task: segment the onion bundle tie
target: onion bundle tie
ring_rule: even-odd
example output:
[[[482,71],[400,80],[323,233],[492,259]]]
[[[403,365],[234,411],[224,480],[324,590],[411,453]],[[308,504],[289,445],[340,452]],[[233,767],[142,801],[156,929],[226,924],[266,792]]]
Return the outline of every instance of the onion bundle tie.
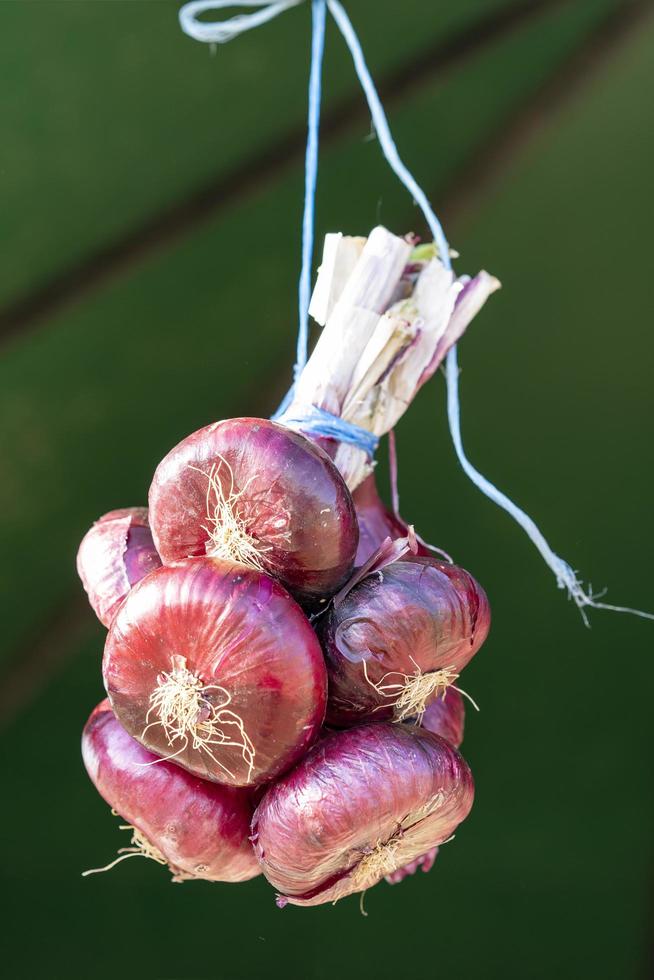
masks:
[[[294,405],[294,412],[287,409],[280,414],[273,416],[274,420],[290,428],[315,437],[335,440],[340,443],[347,443],[360,449],[365,453],[369,460],[373,460],[379,444],[379,436],[362,427],[350,422],[315,405],[301,406]]]

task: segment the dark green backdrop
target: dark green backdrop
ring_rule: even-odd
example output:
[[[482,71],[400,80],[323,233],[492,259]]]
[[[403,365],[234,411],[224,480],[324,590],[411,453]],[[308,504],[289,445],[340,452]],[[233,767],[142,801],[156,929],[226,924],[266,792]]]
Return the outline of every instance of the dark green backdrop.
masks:
[[[108,861],[122,841],[117,825],[83,773],[78,742],[82,722],[102,694],[99,670],[103,634],[84,604],[73,568],[77,542],[93,518],[112,507],[143,503],[154,464],[182,435],[218,417],[269,413],[287,383],[294,342],[309,10],[300,8],[212,54],[179,34],[174,1],[53,0],[1,3],[0,314],[2,723],[3,964],[9,977],[283,978],[290,980],[430,978],[645,978],[651,971],[652,853],[651,715],[654,623],[597,612],[588,631],[522,533],[467,482],[456,463],[446,430],[442,378],[428,385],[398,431],[403,513],[485,583],[495,612],[491,638],[464,678],[483,710],[469,720],[464,750],[478,781],[475,810],[428,875],[369,893],[365,920],[355,900],[315,910],[277,909],[263,879],[243,886],[170,885],[164,869],[136,860],[84,881],[80,870]],[[463,425],[470,457],[539,520],[554,546],[613,600],[654,610],[652,582],[652,282],[654,3],[611,0],[457,0],[348,0],[403,154],[445,218],[463,272],[485,267],[504,282],[461,345]],[[326,65],[326,133],[318,198],[318,229],[363,233],[380,220],[396,231],[421,230],[420,216],[384,166],[340,38],[329,29]]]

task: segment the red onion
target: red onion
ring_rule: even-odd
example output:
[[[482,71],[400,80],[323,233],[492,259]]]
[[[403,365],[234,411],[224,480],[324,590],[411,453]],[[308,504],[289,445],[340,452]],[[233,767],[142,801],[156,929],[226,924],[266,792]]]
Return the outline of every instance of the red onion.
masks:
[[[206,557],[177,562],[154,571],[132,590],[115,618],[107,639],[103,664],[104,682],[116,715],[123,726],[147,748],[204,778],[239,786],[250,786],[269,780],[292,765],[306,751],[321,727],[325,711],[326,673],[319,643],[304,613],[281,585],[263,573],[237,564]]]
[[[463,741],[465,718],[465,709],[463,695],[451,685],[441,696],[427,706],[420,722],[422,727],[442,737],[457,749]]]
[[[176,766],[158,759],[127,734],[115,718],[108,701],[104,700],[96,707],[85,726],[82,738],[83,759],[91,780],[105,800],[128,824],[133,833],[131,847],[121,848],[122,854],[112,865],[129,856],[142,855],[168,865],[176,881],[194,878],[234,882],[247,880],[261,873],[248,838],[252,806],[247,792],[202,781]]]
[[[161,565],[148,524],[148,509],[138,507],[114,510],[101,517],[90,529],[81,542],[77,557],[77,570],[88,596],[90,604],[101,622],[108,628],[117,610],[132,587],[151,571]]]
[[[316,905],[336,900],[354,892],[362,892],[449,838],[472,807],[473,783],[470,770],[458,752],[439,737],[416,727],[377,722],[332,734],[319,742],[296,768],[269,789],[256,810],[252,821],[254,849],[267,879],[281,893],[277,904]]]
[[[395,561],[380,572],[367,576],[342,597],[338,597],[319,625],[330,681],[327,719],[329,724],[343,726],[367,719],[394,718],[399,721],[422,715],[427,705],[436,699],[456,678],[485,640],[490,626],[490,611],[484,591],[466,571],[454,565],[428,558]]]
[[[299,434],[273,422],[249,417],[219,422],[193,433],[176,446],[158,465],[150,490],[150,520],[156,545],[164,563],[191,556],[208,554],[221,558],[240,561],[278,577],[289,589],[303,598],[314,599],[333,592],[345,581],[353,565],[358,539],[358,530],[351,496],[335,465],[321,449]]]

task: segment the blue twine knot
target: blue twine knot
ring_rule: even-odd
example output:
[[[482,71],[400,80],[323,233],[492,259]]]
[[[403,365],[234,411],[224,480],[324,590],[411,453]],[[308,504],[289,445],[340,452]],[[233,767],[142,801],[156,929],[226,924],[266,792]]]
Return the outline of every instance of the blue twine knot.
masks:
[[[274,417],[276,421],[290,428],[304,433],[331,439],[350,444],[365,452],[369,460],[373,459],[379,443],[379,437],[373,433],[355,424],[333,415],[325,410],[313,405],[294,406],[294,411],[284,413]]]

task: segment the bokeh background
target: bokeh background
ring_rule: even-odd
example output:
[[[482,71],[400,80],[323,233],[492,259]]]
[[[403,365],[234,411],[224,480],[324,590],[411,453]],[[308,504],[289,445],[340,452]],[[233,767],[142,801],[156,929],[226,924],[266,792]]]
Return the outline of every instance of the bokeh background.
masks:
[[[485,584],[495,612],[491,638],[464,678],[482,710],[470,713],[464,750],[477,778],[475,810],[429,874],[369,892],[365,920],[354,898],[333,907],[279,912],[263,879],[241,886],[170,884],[165,870],[144,861],[126,862],[107,875],[81,879],[80,871],[106,863],[124,842],[114,819],[87,780],[79,756],[79,730],[102,693],[99,669],[104,635],[86,605],[73,567],[77,543],[93,519],[110,508],[145,503],[150,476],[159,458],[186,433],[219,417],[270,413],[288,383],[294,343],[310,10],[306,4],[214,53],[180,34],[175,0],[1,2],[0,191],[0,457],[2,792],[3,964],[10,977],[280,978],[302,980],[389,978],[643,978],[652,975],[652,700],[654,624],[598,611],[587,630],[521,531],[468,483],[457,465],[446,430],[443,378],[430,382],[398,429],[402,512]],[[460,345],[464,435],[470,458],[538,520],[554,547],[612,600],[652,610],[653,336],[654,2],[606,0],[347,0],[403,154],[444,218],[462,272],[488,268],[504,283]],[[420,215],[385,166],[343,42],[332,25],[328,30],[317,235],[331,229],[363,234],[379,221],[398,231],[423,231]]]

